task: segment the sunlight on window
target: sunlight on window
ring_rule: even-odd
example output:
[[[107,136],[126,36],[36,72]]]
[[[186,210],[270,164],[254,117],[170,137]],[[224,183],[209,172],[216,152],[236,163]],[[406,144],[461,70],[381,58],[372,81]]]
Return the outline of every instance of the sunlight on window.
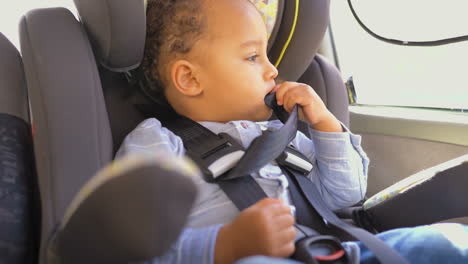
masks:
[[[468,42],[462,42],[443,46],[431,47],[405,47],[385,43],[373,38],[360,27],[352,16],[346,1],[331,1],[331,9],[332,25],[339,63],[344,79],[353,76],[359,104],[409,106],[457,109],[468,109],[468,83],[465,77],[468,73]],[[361,19],[371,30],[385,37],[411,41],[435,40],[468,34],[467,22],[465,13],[468,8],[468,1],[456,0],[438,1],[430,0],[414,0],[410,1],[402,0],[354,0],[355,9]]]
[[[22,16],[32,9],[38,8],[61,7],[65,7],[72,11],[75,15],[77,13],[72,0],[21,0],[19,1],[8,1],[8,3],[2,3],[2,7],[0,9],[0,32],[3,33],[19,50],[19,39],[18,28],[19,22]]]

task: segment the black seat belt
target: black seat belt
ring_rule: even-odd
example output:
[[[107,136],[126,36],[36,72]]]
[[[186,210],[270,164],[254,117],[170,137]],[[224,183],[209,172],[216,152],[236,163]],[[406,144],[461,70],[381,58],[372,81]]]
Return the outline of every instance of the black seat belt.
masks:
[[[226,134],[217,135],[194,121],[178,115],[167,119],[160,119],[163,125],[182,138],[188,155],[199,165],[207,181],[212,182],[216,181],[240,210],[249,206],[265,196],[264,192],[260,193],[256,187],[249,188],[255,180],[238,180],[238,178],[250,178],[249,174],[264,166],[269,162],[276,159],[286,148],[297,132],[298,114],[296,105],[289,117],[282,128],[276,131],[267,131],[253,141],[247,150],[243,153],[241,146],[233,139]],[[314,184],[302,174],[287,170],[300,188],[307,201],[329,225],[350,235],[361,242],[374,253],[380,262],[386,264],[407,264],[408,262],[394,250],[377,237],[365,230],[351,225],[338,218],[328,207]],[[210,167],[217,163],[222,163],[223,159],[219,152],[226,153],[231,156],[235,153],[242,153],[242,157],[236,156],[237,164],[232,164],[234,159],[226,159],[234,168],[221,175],[214,175]],[[231,169],[228,167],[223,167],[221,171]],[[193,145],[197,151],[193,151]],[[221,183],[224,181],[232,183]],[[223,186],[228,186],[225,190]],[[245,189],[241,192],[237,190]]]

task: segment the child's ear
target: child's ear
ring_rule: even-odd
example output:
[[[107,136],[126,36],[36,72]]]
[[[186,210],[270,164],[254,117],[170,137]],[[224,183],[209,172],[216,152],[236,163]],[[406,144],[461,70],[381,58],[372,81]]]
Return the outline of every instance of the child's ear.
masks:
[[[194,96],[199,95],[202,91],[200,84],[198,79],[196,66],[192,64],[186,60],[177,60],[172,64],[171,71],[171,75],[175,88],[181,93],[187,96]]]

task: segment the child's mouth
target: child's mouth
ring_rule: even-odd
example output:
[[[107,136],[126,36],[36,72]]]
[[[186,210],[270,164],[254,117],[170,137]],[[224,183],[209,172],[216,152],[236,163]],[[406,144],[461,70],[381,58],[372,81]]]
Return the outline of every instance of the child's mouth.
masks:
[[[269,107],[273,109],[275,107],[276,101],[276,92],[272,92],[275,90],[273,90],[265,96],[264,99],[265,104]]]

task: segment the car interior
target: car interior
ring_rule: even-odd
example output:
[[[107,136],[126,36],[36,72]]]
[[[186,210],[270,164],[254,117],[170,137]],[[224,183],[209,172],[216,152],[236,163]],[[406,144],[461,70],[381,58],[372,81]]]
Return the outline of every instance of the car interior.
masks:
[[[160,170],[168,160],[157,161],[133,157],[120,161],[113,161],[114,155],[126,135],[146,117],[134,105],[139,95],[135,93],[135,75],[143,56],[145,36],[145,0],[74,0],[79,18],[63,7],[35,9],[24,14],[19,24],[20,51],[0,32],[0,179],[2,179],[0,209],[0,263],[125,263],[150,259],[164,254],[181,232],[197,191],[184,170],[176,174],[170,167],[162,174]],[[352,104],[352,89],[347,85],[331,57],[330,0],[278,0],[271,3],[275,16],[263,12],[264,18],[272,20],[267,54],[279,71],[279,79],[306,83],[313,87],[331,112],[354,133],[362,135],[362,146],[372,161],[369,169],[367,201],[336,214],[374,233],[394,228],[414,226],[444,221],[467,223],[468,209],[465,187],[468,183],[468,124],[388,116]],[[146,186],[136,192],[137,186]]]

